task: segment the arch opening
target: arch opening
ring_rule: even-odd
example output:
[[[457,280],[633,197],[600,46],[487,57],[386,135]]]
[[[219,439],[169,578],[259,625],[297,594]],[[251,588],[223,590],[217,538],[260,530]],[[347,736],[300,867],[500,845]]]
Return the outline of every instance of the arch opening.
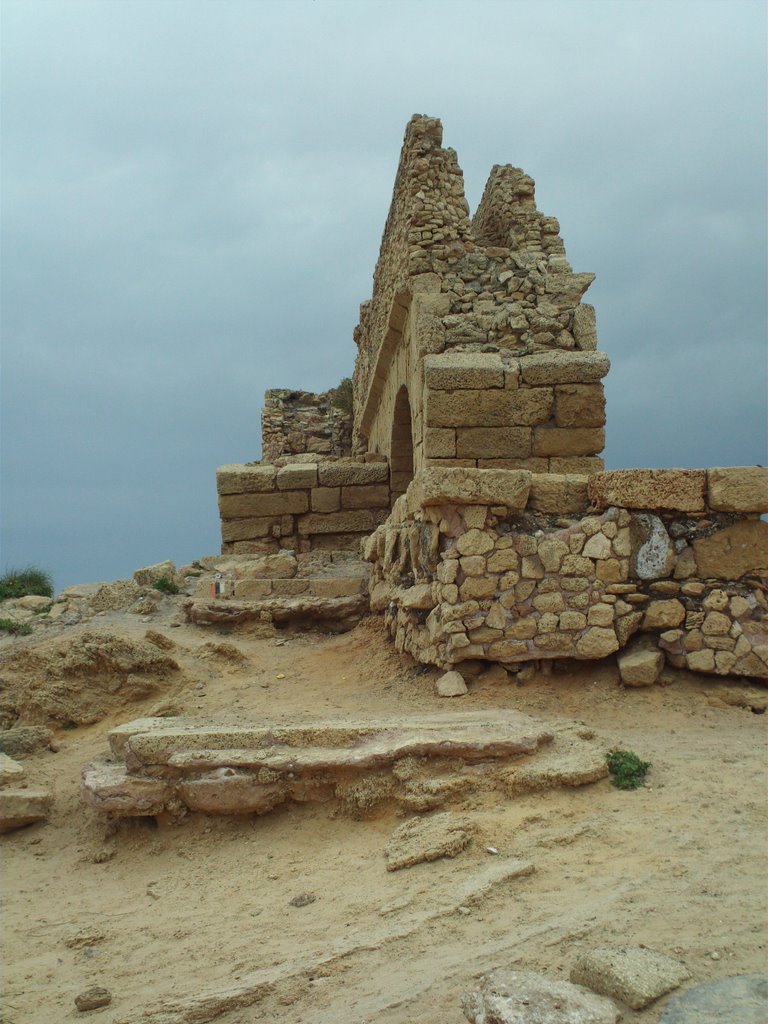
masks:
[[[403,384],[396,395],[390,450],[390,477],[391,497],[392,503],[405,492],[414,475],[412,422],[410,405],[407,387]]]

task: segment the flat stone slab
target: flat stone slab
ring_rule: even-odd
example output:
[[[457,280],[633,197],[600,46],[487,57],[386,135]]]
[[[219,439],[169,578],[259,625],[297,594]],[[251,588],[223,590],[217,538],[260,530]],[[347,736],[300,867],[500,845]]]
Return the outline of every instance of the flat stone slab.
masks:
[[[768,1019],[768,973],[737,976],[696,986],[683,993],[671,997],[660,1017],[659,1024],[744,1024],[764,1024]]]
[[[6,754],[0,752],[0,788],[4,788],[8,786],[16,785],[22,781],[26,773],[24,767]]]
[[[690,978],[690,972],[682,963],[656,951],[642,947],[598,948],[581,956],[570,971],[570,981],[584,986],[600,994],[619,1000],[635,1010],[643,1009]]]
[[[52,796],[49,791],[40,789],[13,789],[8,788],[0,790],[0,833],[8,832],[47,819],[50,813],[52,805]]]
[[[426,818],[414,818],[405,822],[394,831],[386,845],[384,854],[388,871],[395,871],[423,862],[433,861],[445,857],[455,857],[469,845],[472,839],[473,827],[470,822],[449,812],[442,812]]]
[[[478,990],[462,994],[462,1007],[465,1017],[473,1024],[617,1024],[621,1014],[611,1001],[568,982],[554,981],[535,973],[499,970],[481,977]]]
[[[184,610],[187,620],[198,625],[227,625],[234,626],[257,622],[270,622],[286,626],[313,627],[334,632],[345,632],[351,630],[368,611],[370,606],[368,593],[363,591],[344,596],[328,597],[306,595],[279,597],[274,596],[261,600],[191,600],[184,603]]]

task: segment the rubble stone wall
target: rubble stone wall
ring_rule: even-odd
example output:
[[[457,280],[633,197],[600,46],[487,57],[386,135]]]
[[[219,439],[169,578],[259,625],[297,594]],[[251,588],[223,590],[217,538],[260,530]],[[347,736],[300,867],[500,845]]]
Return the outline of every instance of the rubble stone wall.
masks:
[[[372,563],[371,608],[383,612],[398,649],[423,662],[449,667],[473,658],[510,664],[550,658],[599,659],[620,650],[637,633],[664,651],[671,664],[697,671],[768,678],[768,523],[759,518],[768,508],[768,470],[753,468],[694,470],[631,470],[583,475],[537,474],[526,470],[427,468],[419,473],[388,519],[366,543],[365,555]]]
[[[222,466],[217,470],[217,486],[222,535],[222,553],[254,554],[289,549],[301,552],[324,549],[343,550],[357,549],[362,538],[371,533],[390,513],[389,465],[383,457],[375,462],[352,458],[309,461],[278,460],[277,464],[264,463]]]
[[[265,391],[265,402],[261,416],[262,438],[262,457],[265,462],[273,462],[283,456],[308,453],[319,453],[340,456],[351,456],[352,417],[351,408],[344,408],[341,388],[336,388],[320,394],[284,389],[273,389]]]

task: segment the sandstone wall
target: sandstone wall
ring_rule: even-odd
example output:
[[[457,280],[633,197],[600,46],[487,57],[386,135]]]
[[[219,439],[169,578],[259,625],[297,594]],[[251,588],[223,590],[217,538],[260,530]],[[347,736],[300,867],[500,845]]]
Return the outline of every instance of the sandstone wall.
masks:
[[[587,475],[536,474],[526,470],[429,468],[420,472],[389,518],[366,543],[366,557],[372,562],[371,607],[383,612],[398,647],[423,662],[449,666],[472,658],[511,663],[550,658],[598,659],[623,648],[636,633],[658,646],[672,663],[695,671],[768,678],[768,580],[768,524],[758,517],[768,509],[768,470],[753,468],[697,470],[633,470]]]
[[[389,467],[386,460],[371,461],[347,458],[300,462],[283,460],[277,464],[226,465],[217,470],[217,485],[222,537],[222,551],[247,554],[275,552],[282,548],[302,552],[321,549],[357,549],[361,539],[372,532],[390,513]]]
[[[284,389],[273,389],[265,391],[265,402],[261,416],[262,440],[262,460],[270,463],[284,456],[308,453],[319,453],[340,456],[351,455],[352,421],[351,394],[347,402],[341,387],[320,394]]]

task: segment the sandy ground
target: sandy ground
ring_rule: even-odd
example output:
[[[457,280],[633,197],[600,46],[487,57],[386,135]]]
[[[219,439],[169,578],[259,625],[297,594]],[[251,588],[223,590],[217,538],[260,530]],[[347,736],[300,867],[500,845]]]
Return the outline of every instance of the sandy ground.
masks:
[[[25,758],[30,785],[46,784],[56,793],[52,821],[3,836],[5,1023],[47,1024],[85,1018],[74,1006],[74,996],[94,984],[109,988],[113,1004],[89,1015],[107,1024],[186,1024],[213,1019],[225,1024],[265,1021],[354,1024],[461,1024],[460,994],[484,971],[512,966],[566,979],[577,954],[600,945],[643,944],[684,960],[695,983],[766,969],[766,716],[719,702],[713,695],[734,684],[677,672],[671,685],[624,691],[612,663],[538,677],[528,683],[476,687],[449,707],[474,710],[514,707],[547,721],[580,720],[596,730],[611,745],[633,750],[653,764],[646,787],[634,792],[617,791],[609,782],[505,800],[498,795],[461,807],[480,826],[479,838],[460,856],[388,874],[381,851],[398,818],[355,821],[332,816],[326,807],[288,807],[261,818],[225,819],[191,816],[180,824],[158,827],[139,819],[113,828],[78,799],[81,766],[105,749],[110,726],[159,710],[261,721],[277,717],[387,717],[446,710],[447,702],[433,695],[434,674],[400,661],[372,620],[346,635],[227,636],[248,659],[241,665],[198,655],[203,643],[224,638],[192,626],[171,627],[172,603],[150,622],[110,613],[68,630],[110,628],[139,637],[150,627],[172,637],[185,679],[169,683],[168,692],[94,725],[58,733],[62,749]],[[625,1022],[658,1022],[664,999],[642,1012],[624,1011]],[[527,877],[493,881],[516,858],[533,864]],[[289,901],[306,892],[316,900],[298,908]]]

